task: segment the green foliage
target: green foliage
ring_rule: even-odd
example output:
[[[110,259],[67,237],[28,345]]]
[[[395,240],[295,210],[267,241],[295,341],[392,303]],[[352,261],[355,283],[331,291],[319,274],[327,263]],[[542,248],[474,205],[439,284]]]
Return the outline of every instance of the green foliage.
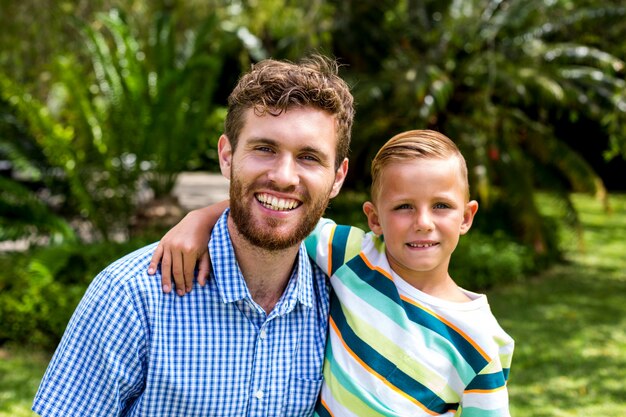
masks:
[[[450,274],[458,285],[471,291],[480,291],[508,283],[521,281],[532,272],[538,269],[536,264],[537,260],[530,249],[515,242],[501,233],[497,233],[493,235],[486,235],[472,230],[468,235],[462,237],[452,257],[449,270]]]
[[[207,18],[198,29],[181,34],[175,31],[175,17],[165,13],[156,16],[149,36],[141,39],[132,23],[115,9],[106,14],[101,13],[93,27],[77,21],[93,70],[85,73],[80,70],[78,54],[67,54],[59,57],[55,71],[56,77],[45,104],[35,98],[16,83],[0,74],[0,92],[26,127],[50,166],[61,170],[69,190],[67,204],[92,223],[103,238],[109,238],[118,231],[125,232],[136,207],[138,191],[148,185],[158,197],[169,193],[180,170],[197,168],[207,160],[198,150],[214,148],[225,116],[224,108],[216,103],[215,97],[225,60],[240,48],[236,36],[223,28],[215,15]]]
[[[148,243],[142,239],[123,244],[103,243],[88,245],[68,244],[35,249],[26,253],[10,253],[0,255],[0,320],[3,324],[0,330],[0,345],[9,342],[22,345],[31,345],[51,349],[57,345],[74,310],[92,279],[109,263],[131,251]]]
[[[540,189],[586,192],[606,200],[606,191],[601,180],[588,163],[569,146],[567,137],[558,137],[552,128],[555,123],[569,123],[582,115],[596,123],[612,155],[625,155],[626,96],[624,63],[614,45],[587,37],[589,24],[600,29],[605,23],[624,36],[626,7],[600,2],[590,2],[575,8],[572,2],[535,0],[493,1],[404,1],[397,2],[366,1],[356,5],[351,2],[339,6],[348,17],[338,20],[334,38],[337,50],[352,69],[345,74],[357,86],[354,91],[359,104],[354,134],[352,177],[366,182],[370,159],[381,144],[395,133],[413,128],[432,128],[442,131],[458,143],[469,163],[472,188],[482,207],[504,204],[508,206],[510,231],[534,250],[544,254],[553,251],[545,225],[532,197]]]
[[[49,354],[34,350],[25,349],[21,346],[14,346],[8,349],[0,348],[0,417],[31,417],[35,414],[30,410],[36,392],[50,358]]]

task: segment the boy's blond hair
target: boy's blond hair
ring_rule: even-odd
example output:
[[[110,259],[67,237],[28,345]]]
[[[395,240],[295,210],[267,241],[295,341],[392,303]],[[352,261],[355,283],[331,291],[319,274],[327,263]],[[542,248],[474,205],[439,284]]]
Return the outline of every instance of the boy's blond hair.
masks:
[[[338,76],[338,62],[322,55],[313,55],[297,63],[267,59],[253,65],[251,71],[243,75],[228,98],[228,109],[225,125],[225,133],[234,149],[236,149],[239,134],[245,123],[244,114],[249,109],[254,109],[255,113],[260,116],[267,114],[277,116],[293,107],[309,106],[326,111],[335,117],[336,123],[337,140],[335,168],[339,167],[348,154],[354,115],[353,97],[346,82]]]
[[[381,189],[381,179],[382,173],[385,167],[392,163],[406,161],[416,159],[446,159],[454,157],[458,159],[462,178],[466,192],[466,201],[469,201],[469,189],[468,172],[466,162],[460,151],[454,142],[444,135],[438,132],[430,130],[410,130],[396,135],[386,142],[378,152],[372,161],[371,168],[372,183],[371,188],[371,198],[374,203],[380,197]]]

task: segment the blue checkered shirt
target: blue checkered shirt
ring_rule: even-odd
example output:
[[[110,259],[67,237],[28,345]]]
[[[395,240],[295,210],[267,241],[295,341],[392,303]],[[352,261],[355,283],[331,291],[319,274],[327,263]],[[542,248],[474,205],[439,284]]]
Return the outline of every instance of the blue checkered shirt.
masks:
[[[149,276],[146,272],[155,244],[142,248],[111,264],[94,279],[74,314],[41,383],[32,410],[44,416],[303,416],[312,414],[322,381],[322,367],[327,330],[329,289],[327,277],[310,261],[303,244],[300,248],[296,267],[284,294],[271,313],[267,314],[252,299],[236,262],[226,223],[228,212],[224,213],[214,229],[209,246],[213,267],[211,279],[205,287],[195,286],[191,293],[183,297],[161,293],[160,276]]]

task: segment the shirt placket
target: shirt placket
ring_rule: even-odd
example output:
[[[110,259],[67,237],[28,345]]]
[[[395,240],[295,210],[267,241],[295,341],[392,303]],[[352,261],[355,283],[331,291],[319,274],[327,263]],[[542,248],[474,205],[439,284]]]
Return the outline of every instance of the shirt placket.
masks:
[[[270,410],[269,403],[271,392],[272,362],[271,351],[272,344],[269,337],[274,321],[275,315],[267,316],[265,312],[258,310],[260,309],[252,303],[251,307],[247,312],[248,317],[256,326],[257,330],[252,367],[250,374],[249,399],[247,415],[251,417],[270,417]]]

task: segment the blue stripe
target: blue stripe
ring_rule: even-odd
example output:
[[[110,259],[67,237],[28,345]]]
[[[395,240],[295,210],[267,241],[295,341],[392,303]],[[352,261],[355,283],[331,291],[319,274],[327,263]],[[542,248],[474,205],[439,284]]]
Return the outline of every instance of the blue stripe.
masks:
[[[466,390],[492,390],[503,387],[505,384],[504,375],[500,372],[496,373],[478,375],[470,382],[466,388]]]
[[[315,416],[324,417],[333,417],[323,404],[318,399],[318,402],[315,411]]]
[[[457,331],[429,313],[418,307],[401,299],[394,283],[378,271],[370,269],[359,255],[348,262],[347,265],[354,273],[373,288],[381,293],[397,304],[401,306],[405,311],[409,320],[434,332],[449,341],[476,373],[480,372],[488,363],[488,362],[474,346]]]
[[[336,225],[332,241],[332,270],[329,275],[334,275],[337,269],[344,265],[345,261],[345,256],[348,238],[350,233],[351,227],[342,225]]]
[[[342,338],[354,353],[358,357],[378,374],[385,378],[388,382],[432,411],[442,414],[450,410],[456,410],[459,404],[450,404],[446,403],[431,390],[396,367],[394,363],[390,361],[379,353],[368,344],[356,335],[347,322],[342,307],[333,291],[331,294],[331,316],[337,327]]]

